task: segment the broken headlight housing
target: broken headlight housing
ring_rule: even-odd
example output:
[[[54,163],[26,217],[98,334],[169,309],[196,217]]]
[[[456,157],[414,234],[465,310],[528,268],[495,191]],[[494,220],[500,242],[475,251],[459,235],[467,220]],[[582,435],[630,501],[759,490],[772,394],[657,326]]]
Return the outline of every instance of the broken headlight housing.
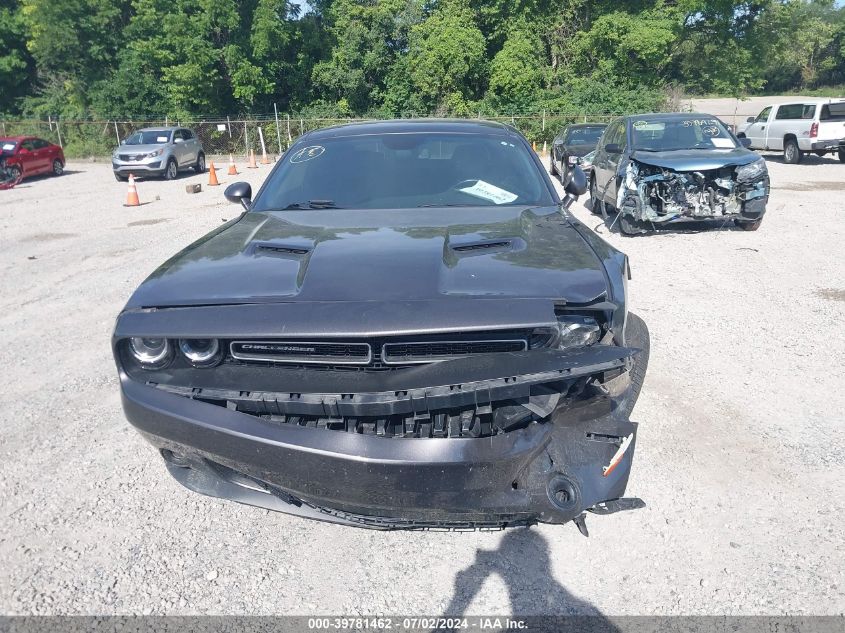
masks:
[[[736,171],[736,176],[738,180],[747,181],[755,179],[763,175],[767,172],[766,164],[764,159],[761,158],[753,162],[739,167]]]
[[[566,349],[575,347],[588,346],[598,342],[601,336],[601,328],[598,323],[594,318],[588,316],[574,315],[563,315],[557,317],[557,324],[558,334],[556,340],[556,346],[560,349]]]

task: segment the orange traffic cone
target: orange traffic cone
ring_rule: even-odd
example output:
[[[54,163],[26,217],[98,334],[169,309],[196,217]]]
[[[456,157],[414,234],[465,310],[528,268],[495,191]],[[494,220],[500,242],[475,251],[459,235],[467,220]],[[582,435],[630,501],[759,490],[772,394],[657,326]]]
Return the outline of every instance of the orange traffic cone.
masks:
[[[128,189],[125,207],[129,207],[140,206],[140,203],[136,187],[135,182],[134,176],[130,174],[128,180]]]
[[[249,161],[248,168],[249,168],[253,169],[258,167],[256,163],[254,151],[250,149]]]
[[[214,165],[213,160],[209,166],[209,177],[208,186],[219,186],[219,182],[216,175],[216,169]]]
[[[228,171],[228,175],[238,175],[239,171],[238,173],[234,160],[234,159],[232,154],[230,154],[230,159]]]
[[[268,157],[266,152],[266,148],[262,148],[262,157],[261,161],[260,161],[262,165],[267,165],[271,163],[271,162]]]
[[[532,148],[535,153],[537,149],[536,145],[536,141],[532,142]]]

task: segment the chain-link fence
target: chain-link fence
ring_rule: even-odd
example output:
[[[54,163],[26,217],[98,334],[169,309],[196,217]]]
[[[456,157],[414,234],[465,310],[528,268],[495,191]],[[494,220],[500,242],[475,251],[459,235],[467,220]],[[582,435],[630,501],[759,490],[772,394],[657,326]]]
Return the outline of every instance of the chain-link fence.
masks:
[[[276,155],[285,151],[290,144],[307,131],[350,122],[372,120],[360,118],[319,118],[290,115],[272,115],[233,119],[229,117],[192,120],[159,119],[126,121],[60,120],[0,120],[0,136],[33,135],[61,145],[69,158],[95,157],[107,157],[121,141],[134,131],[145,127],[184,126],[194,131],[208,156],[247,155],[251,149],[259,155],[264,148],[268,154]],[[543,142],[550,142],[565,125],[578,122],[607,122],[618,114],[549,114],[541,113],[528,115],[498,115],[477,117],[513,125],[531,141],[541,146]]]

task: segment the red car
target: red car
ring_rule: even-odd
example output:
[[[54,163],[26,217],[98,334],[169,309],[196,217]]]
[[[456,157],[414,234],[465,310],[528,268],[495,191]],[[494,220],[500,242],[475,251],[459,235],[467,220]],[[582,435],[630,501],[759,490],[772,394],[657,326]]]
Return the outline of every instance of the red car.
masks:
[[[57,176],[63,173],[65,159],[62,148],[45,140],[36,137],[24,136],[0,138],[0,167],[4,167],[9,176],[15,180],[41,174],[52,174]]]

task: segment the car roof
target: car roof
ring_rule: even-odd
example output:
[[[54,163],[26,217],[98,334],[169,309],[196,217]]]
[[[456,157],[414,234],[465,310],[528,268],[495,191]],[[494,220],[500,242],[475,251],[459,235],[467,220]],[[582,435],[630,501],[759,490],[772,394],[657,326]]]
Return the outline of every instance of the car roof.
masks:
[[[770,107],[786,105],[811,104],[825,104],[845,101],[845,98],[841,97],[829,98],[809,97],[807,98],[778,102],[764,107]]]
[[[585,123],[571,124],[566,126],[566,129],[584,128],[595,127],[605,127],[609,124],[600,122],[591,123],[587,122],[589,123]]]
[[[700,117],[719,119],[719,117],[707,113],[697,112],[674,112],[670,113],[652,113],[629,115],[623,118],[627,120],[658,121],[685,119]]]
[[[308,140],[317,140],[338,137],[386,134],[419,133],[450,133],[479,134],[507,136],[515,136],[519,134],[511,127],[501,123],[479,119],[446,119],[429,118],[425,119],[400,119],[349,123],[320,129],[306,133]]]
[[[136,132],[158,131],[161,132],[172,132],[176,130],[184,129],[184,126],[162,126],[158,127],[147,127],[136,130]]]

